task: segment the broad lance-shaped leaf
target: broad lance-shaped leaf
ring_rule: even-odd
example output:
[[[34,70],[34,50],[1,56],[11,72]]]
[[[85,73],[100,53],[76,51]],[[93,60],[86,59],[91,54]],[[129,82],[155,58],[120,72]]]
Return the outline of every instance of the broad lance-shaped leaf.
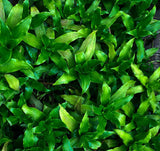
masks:
[[[103,82],[102,89],[102,91],[100,100],[102,105],[105,105],[109,102],[111,94],[111,89],[106,82]]]
[[[38,109],[33,107],[28,107],[25,103],[22,107],[23,112],[27,115],[31,117],[32,119],[36,121],[44,117],[44,113],[39,110]]]
[[[136,81],[131,80],[127,82],[118,89],[111,97],[111,101],[113,102],[118,99],[125,97],[127,92],[129,88],[134,86],[135,82]]]
[[[14,76],[10,74],[5,74],[4,76],[6,79],[10,87],[11,88],[17,91],[19,90],[19,80]]]
[[[145,86],[146,85],[148,81],[148,77],[146,76],[144,76],[143,72],[140,70],[136,64],[131,64],[131,68],[134,74],[139,81]]]
[[[78,123],[77,122],[64,108],[60,105],[58,106],[60,106],[60,110],[59,111],[60,117],[62,121],[71,132],[73,132],[77,126]]]
[[[159,77],[160,79],[160,66],[159,68],[155,70],[153,74],[150,76],[149,81],[150,82],[152,82],[158,79]]]
[[[128,133],[124,132],[124,131],[119,129],[115,129],[115,131],[123,141],[124,144],[128,146],[131,141],[133,141],[133,140],[132,136]]]
[[[3,4],[3,0],[0,0],[0,17],[5,23],[5,13]]]
[[[75,73],[72,73],[72,71],[69,73],[65,73],[52,85],[57,85],[68,84],[68,83],[77,79],[77,76],[73,74]]]
[[[132,47],[134,42],[134,38],[130,40],[125,44],[120,52],[118,60],[119,60],[119,61],[124,59],[128,59],[129,55],[130,57],[131,49]]]
[[[73,151],[73,148],[72,148],[70,140],[68,139],[66,135],[63,137],[63,148],[62,146],[63,150],[64,151]]]
[[[31,46],[35,48],[40,49],[42,48],[42,44],[41,40],[34,35],[35,34],[27,33],[25,37],[23,39],[24,42]]]
[[[12,55],[12,51],[4,47],[1,47],[0,45],[0,65],[5,63],[9,61],[10,60]]]
[[[83,117],[82,122],[80,124],[79,134],[82,135],[80,134],[84,133],[88,132],[89,126],[89,120],[87,112],[86,112],[84,116]]]
[[[88,36],[83,42],[79,50],[76,52],[75,57],[76,62],[79,63],[90,60],[94,54],[95,50],[96,42],[96,31],[94,31],[89,35]]]
[[[156,53],[159,49],[160,48],[152,48],[148,49],[145,51],[146,57],[148,59]]]
[[[62,98],[69,103],[73,105],[77,105],[75,104],[80,100],[84,101],[83,100],[85,99],[81,96],[73,95],[61,95]]]
[[[23,69],[23,70],[26,69],[32,69],[32,66],[28,63],[22,60],[14,59],[12,57],[12,59],[4,64],[0,65],[0,73],[9,73],[17,71]]]
[[[142,39],[138,39],[136,40],[137,50],[137,58],[138,62],[142,62],[143,58],[144,58],[145,50],[144,45],[144,41]]]
[[[10,31],[8,27],[0,17],[0,43],[2,46],[6,46],[11,36]]]
[[[14,6],[11,10],[8,17],[6,22],[8,26],[12,29],[15,27],[18,22],[20,22],[21,18],[22,20],[23,9],[23,5],[19,4],[18,4]]]
[[[25,36],[29,29],[31,22],[31,16],[29,16],[27,17],[20,22],[13,28],[12,33],[14,38],[22,38],[20,37]]]
[[[89,88],[91,82],[90,75],[85,74],[87,75],[85,75],[81,74],[79,75],[80,79],[80,85],[82,89],[82,94],[86,92]]]

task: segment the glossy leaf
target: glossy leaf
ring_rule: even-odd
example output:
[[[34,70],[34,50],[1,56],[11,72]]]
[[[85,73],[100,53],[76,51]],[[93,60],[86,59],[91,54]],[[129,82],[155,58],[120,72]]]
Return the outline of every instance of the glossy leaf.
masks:
[[[82,122],[80,124],[79,134],[81,135],[82,134],[88,132],[89,126],[89,120],[87,112],[86,112],[84,116],[83,117]]]
[[[60,104],[60,110],[59,111],[60,117],[62,121],[66,126],[68,129],[68,131],[69,129],[72,133],[74,130],[77,126],[77,121],[63,108]]]
[[[136,39],[137,51],[137,58],[138,62],[142,62],[142,61],[144,57],[145,51],[144,44],[143,40],[139,39],[137,41]]]
[[[15,76],[14,76],[10,74],[6,74],[4,75],[10,87],[11,88],[17,91],[19,90],[19,84],[20,86],[19,81]]]
[[[21,21],[23,12],[23,5],[19,4],[18,4],[14,6],[11,10],[9,14],[6,22],[8,26],[12,29],[16,26],[17,23]]]
[[[131,64],[131,68],[134,74],[139,81],[145,86],[146,85],[148,81],[148,77],[146,76],[144,76],[143,72],[140,70],[136,64]]]
[[[102,89],[101,100],[100,98],[101,102],[102,105],[106,105],[109,101],[111,96],[111,89],[106,82],[103,82]]]
[[[64,136],[63,139],[63,147],[62,147],[64,151],[73,151],[73,149],[71,145],[70,140],[66,137],[68,136]]]
[[[132,136],[128,133],[124,132],[124,131],[119,129],[115,129],[115,131],[123,141],[124,144],[128,146],[130,142],[134,141],[133,140]]]
[[[84,100],[84,98],[80,96],[74,95],[62,95],[61,97],[68,102],[73,105],[74,105],[80,100]]]
[[[44,117],[44,113],[37,109],[32,107],[30,107],[25,104],[22,106],[22,108],[23,112],[30,117],[35,121],[36,121]]]
[[[152,82],[158,79],[159,77],[160,79],[160,67],[158,68],[157,68],[151,76],[150,75],[149,81]]]

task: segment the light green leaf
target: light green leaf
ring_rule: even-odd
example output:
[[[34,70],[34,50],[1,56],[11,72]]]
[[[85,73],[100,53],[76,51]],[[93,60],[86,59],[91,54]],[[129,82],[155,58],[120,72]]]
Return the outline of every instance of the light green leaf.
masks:
[[[158,68],[157,68],[151,76],[150,75],[149,82],[157,81],[156,80],[160,78],[160,67]]]
[[[127,94],[129,95],[133,94],[142,93],[144,90],[142,85],[138,85],[134,87],[130,87],[132,88],[128,89]]]
[[[72,148],[70,140],[68,139],[66,135],[63,137],[63,148],[62,146],[63,150],[64,151],[73,151],[73,148]]]
[[[5,14],[4,7],[3,0],[0,0],[0,17],[5,23]]]
[[[30,117],[35,121],[39,120],[44,117],[44,113],[37,109],[33,107],[28,107],[25,103],[22,107],[23,112]]]
[[[100,100],[102,105],[106,105],[109,101],[111,96],[111,89],[106,82],[103,82],[102,89],[102,91]]]
[[[120,52],[118,60],[120,61],[124,59],[128,59],[129,55],[130,57],[131,49],[132,47],[134,42],[134,38],[130,40],[125,44]]]
[[[82,122],[80,124],[79,134],[81,135],[82,134],[88,132],[89,126],[89,120],[87,112],[86,112],[84,116],[83,117]]]
[[[66,73],[65,73],[52,85],[57,85],[68,84],[68,83],[77,79],[78,78],[74,75]]]
[[[85,60],[81,59],[78,58],[82,58],[79,56],[83,56],[81,57],[84,58],[84,56],[86,61],[87,61],[91,59],[94,54],[95,50],[96,42],[96,31],[93,31],[92,33],[88,35],[88,36],[83,42],[80,48],[76,53],[75,55],[75,59],[77,63],[80,63],[84,61]]]
[[[25,37],[23,39],[24,42],[31,46],[35,48],[40,49],[42,48],[42,44],[41,40],[34,35],[35,34],[27,33]]]
[[[133,140],[132,136],[128,133],[127,133],[124,131],[119,129],[115,129],[115,131],[123,141],[123,142],[126,146],[130,145],[128,144],[133,141]]]
[[[134,112],[134,106],[132,102],[129,102],[123,106],[122,105],[122,109],[127,116],[131,117]]]
[[[136,64],[131,64],[131,68],[134,74],[139,81],[145,86],[146,85],[148,81],[148,77],[146,76],[144,76],[143,72],[140,70]]]
[[[19,4],[18,4],[14,6],[11,10],[9,14],[6,22],[8,26],[12,29],[16,26],[17,23],[21,21],[23,12],[23,5]]]
[[[101,142],[100,141],[92,140],[87,143],[89,143],[89,147],[92,149],[96,150],[101,146]]]
[[[17,71],[23,69],[23,70],[26,69],[32,69],[32,66],[26,62],[21,60],[15,59],[12,58],[12,59],[4,64],[0,65],[0,73],[9,73]]]
[[[148,98],[147,100],[146,100],[140,104],[140,105],[137,111],[138,114],[143,115],[148,109],[150,105]]]
[[[60,104],[59,107],[60,105],[60,110],[59,111],[60,117],[62,121],[71,132],[73,132],[77,126],[77,121],[63,108]]]
[[[160,48],[149,48],[151,49],[148,49],[145,51],[146,55],[147,60],[148,59],[154,55],[159,49]]]
[[[13,29],[12,32],[14,38],[22,38],[20,37],[25,36],[29,29],[31,22],[31,16],[29,16],[19,22]]]
[[[66,101],[73,105],[76,105],[77,101],[78,103],[80,99],[81,100],[83,101],[85,99],[81,96],[73,95],[61,95],[62,98]]]
[[[106,150],[109,151],[126,151],[126,147],[123,145],[119,147],[116,147],[112,149]]]
[[[18,91],[19,89],[19,80],[14,76],[10,74],[5,74],[4,76],[6,79],[11,89],[12,88],[14,90]]]
[[[111,97],[111,101],[113,102],[118,99],[125,97],[127,92],[129,88],[134,86],[135,82],[136,81],[131,80],[127,82],[118,89]]]
[[[11,141],[10,140],[6,142],[3,146],[2,151],[8,151],[8,145]]]

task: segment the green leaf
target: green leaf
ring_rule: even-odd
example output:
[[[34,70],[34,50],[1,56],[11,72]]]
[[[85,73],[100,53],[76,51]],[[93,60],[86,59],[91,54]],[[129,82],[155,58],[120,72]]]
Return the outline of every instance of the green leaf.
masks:
[[[29,29],[31,22],[31,16],[29,16],[19,22],[13,29],[12,32],[14,38],[22,38],[20,37],[25,36]]]
[[[62,121],[71,132],[73,132],[77,126],[77,121],[63,108],[60,104],[59,107],[60,105],[60,110],[59,111],[60,117]]]
[[[125,59],[128,59],[129,55],[130,57],[131,49],[132,47],[134,42],[134,38],[130,40],[125,44],[120,52],[118,60],[121,61]]]
[[[0,17],[5,23],[5,14],[4,7],[3,0],[0,0]]]
[[[12,51],[4,47],[1,47],[0,45],[0,65],[4,64],[10,60],[11,59]]]
[[[100,141],[92,140],[91,140],[87,143],[89,143],[89,147],[92,149],[96,150],[101,146],[101,142]]]
[[[73,12],[74,6],[74,0],[66,0],[65,2],[64,9],[64,13],[66,16],[71,14]]]
[[[126,94],[129,88],[134,86],[135,81],[131,80],[127,82],[118,89],[111,97],[111,101],[113,102],[118,99],[120,99],[126,96]]]
[[[5,74],[4,76],[6,79],[11,89],[12,88],[14,90],[18,91],[19,89],[19,80],[14,76],[10,74]]]
[[[148,49],[145,51],[146,55],[147,60],[148,59],[154,55],[159,49],[160,48],[149,48],[151,49]]]
[[[35,121],[37,121],[44,117],[44,113],[37,109],[32,107],[28,107],[25,103],[22,107],[23,112],[30,117]]]
[[[149,82],[157,81],[156,80],[160,78],[160,67],[158,68],[157,68],[151,76],[150,75]]]
[[[130,145],[128,144],[133,141],[133,140],[132,136],[128,133],[127,133],[124,131],[119,129],[115,129],[115,131],[123,141],[123,142],[126,146]]]
[[[160,20],[156,20],[152,21],[148,26],[147,24],[146,30],[147,30],[153,33],[153,34],[157,32],[159,29],[160,31]]]
[[[80,124],[79,134],[81,135],[82,134],[88,132],[89,126],[89,120],[87,112],[86,112],[84,116],[83,117],[82,122]]]
[[[85,74],[87,75],[85,75],[81,74],[79,75],[80,81],[80,85],[82,89],[82,94],[86,93],[86,92],[89,88],[91,80],[90,79],[90,75]]]
[[[43,12],[41,13],[40,13],[36,15],[32,18],[31,28],[34,29],[42,24],[48,17],[52,15],[52,13],[48,12]]]
[[[23,12],[23,5],[19,4],[18,4],[14,6],[11,10],[6,21],[6,23],[12,30],[16,25],[17,23],[21,21]]]
[[[52,85],[57,85],[68,84],[68,83],[77,79],[78,78],[74,75],[66,73],[65,73]]]
[[[0,43],[2,46],[6,46],[11,36],[10,31],[7,25],[6,26],[4,22],[0,17]]]
[[[27,33],[25,37],[23,39],[24,42],[29,45],[35,48],[40,49],[42,48],[42,44],[41,40],[34,35],[35,34]]]
[[[122,109],[127,116],[131,117],[134,112],[134,106],[132,102],[129,102],[123,106],[122,105]]]
[[[15,59],[12,58],[12,59],[4,64],[0,65],[0,73],[9,73],[17,71],[23,69],[23,70],[26,69],[32,69],[32,66],[26,62],[21,60]]]
[[[83,62],[84,60],[80,58],[86,57],[85,58],[86,62],[87,61],[91,59],[94,54],[95,50],[96,42],[96,31],[93,31],[92,33],[88,35],[88,36],[83,42],[79,50],[76,52],[75,57],[76,62],[79,63]]]
[[[73,95],[61,95],[62,98],[66,101],[73,105],[76,105],[77,101],[78,103],[80,99],[81,100],[83,101],[85,99],[81,96]]]
[[[144,43],[142,39],[138,39],[136,40],[137,50],[137,59],[138,63],[142,62],[142,61],[144,57],[145,52]]]
[[[100,100],[102,105],[106,105],[109,101],[111,96],[111,89],[106,82],[103,82],[102,89],[102,91]]]
[[[8,151],[8,145],[11,141],[10,140],[6,142],[3,146],[2,151]]]
[[[70,140],[68,139],[66,135],[63,137],[63,148],[62,146],[63,150],[64,151],[73,151],[73,148],[72,148]]]
[[[22,18],[26,18],[29,14],[29,0],[24,0],[23,5],[23,14]]]
[[[109,151],[126,151],[126,147],[123,145],[119,147],[116,147],[112,149],[106,150]]]
[[[127,92],[128,95],[140,93],[142,93],[144,90],[142,85],[137,85],[137,86],[130,88]]]
[[[34,133],[33,129],[29,128],[26,130],[25,131],[23,140],[23,144],[25,148],[32,147],[36,145],[38,141],[38,137],[34,135]]]
[[[138,114],[143,115],[148,109],[150,105],[149,100],[148,98],[147,100],[143,101],[140,105],[137,111]]]
[[[143,72],[140,70],[136,64],[131,64],[131,68],[135,76],[142,84],[143,85],[145,86],[146,85],[148,81],[148,77],[146,76],[144,76]]]

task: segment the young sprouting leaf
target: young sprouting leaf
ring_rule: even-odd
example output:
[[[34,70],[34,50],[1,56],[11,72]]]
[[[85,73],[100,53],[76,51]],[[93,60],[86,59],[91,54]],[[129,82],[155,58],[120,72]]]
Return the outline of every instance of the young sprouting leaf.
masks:
[[[64,108],[60,105],[58,106],[60,106],[60,110],[59,111],[60,117],[62,121],[71,132],[73,132],[77,126],[78,123],[77,122]]]
[[[42,44],[41,40],[34,35],[35,34],[27,33],[25,37],[23,39],[24,42],[31,46],[35,48],[40,49],[42,48]]]
[[[131,64],[131,68],[134,74],[139,81],[145,86],[146,85],[148,81],[148,77],[146,76],[144,76],[143,72],[140,70],[136,64]]]
[[[6,79],[10,87],[11,88],[17,91],[19,90],[19,80],[14,76],[10,74],[5,74],[4,76]]]
[[[5,13],[4,9],[3,0],[0,0],[0,17],[5,23]]]
[[[124,131],[119,129],[115,129],[115,131],[123,141],[123,142],[126,146],[130,145],[128,144],[133,141],[133,137],[128,133],[127,133]]]
[[[34,29],[42,24],[48,17],[52,15],[50,12],[44,12],[40,13],[36,15],[32,18],[31,28]]]
[[[142,39],[138,39],[136,40],[137,50],[137,58],[138,64],[140,61],[141,63],[144,57],[145,52],[144,43]]]
[[[129,88],[134,86],[135,82],[136,81],[131,80],[127,82],[118,89],[111,97],[111,101],[113,102],[118,99],[120,99],[126,96],[126,94]]]
[[[79,80],[80,84],[80,85],[82,89],[82,94],[86,92],[89,88],[91,80],[90,79],[90,75],[85,74],[87,75],[83,74],[85,75],[81,74],[79,75],[80,81]]]
[[[158,68],[157,68],[151,76],[150,75],[149,82],[157,81],[156,80],[160,78],[160,67]]]
[[[23,12],[23,5],[19,4],[18,4],[14,6],[11,10],[6,21],[6,23],[9,27],[9,28],[13,29],[16,25],[17,23],[21,21]]]
[[[30,147],[32,147],[36,145],[38,141],[38,137],[34,134],[34,130],[31,128],[27,128],[29,129],[26,129],[24,133],[23,144],[25,148]]]
[[[1,47],[0,45],[0,65],[3,64],[4,64],[10,60],[11,59],[12,51],[4,47]]]
[[[94,31],[89,35],[88,36],[83,42],[80,48],[76,53],[75,55],[75,59],[77,63],[80,63],[84,61],[83,59],[84,57],[86,61],[90,60],[94,54],[95,50],[96,42],[96,31]]]
[[[102,91],[100,99],[102,105],[106,105],[109,101],[111,96],[111,89],[106,82],[103,82],[102,89]]]
[[[37,121],[44,117],[44,113],[39,110],[36,108],[27,106],[25,103],[22,107],[23,112],[30,117],[35,121]]]
[[[82,122],[80,124],[79,134],[81,135],[82,134],[88,132],[89,126],[89,120],[87,112],[86,112],[84,116],[83,117]]]
[[[13,29],[12,31],[13,37],[17,39],[18,38],[22,38],[20,37],[25,36],[29,29],[31,22],[31,16],[29,16],[19,22]]]
[[[0,17],[0,43],[2,46],[6,46],[11,36],[10,31],[8,27]]]
[[[118,60],[120,61],[124,59],[128,59],[129,55],[130,57],[131,49],[132,47],[134,42],[134,38],[130,40],[125,44],[120,52]]]
[[[23,69],[32,69],[32,66],[28,63],[22,60],[14,59],[12,57],[12,59],[4,64],[0,65],[0,73],[9,73],[17,71]]]
[[[63,150],[64,151],[73,151],[73,149],[70,141],[67,137],[66,134],[63,138],[63,148],[62,146]]]

